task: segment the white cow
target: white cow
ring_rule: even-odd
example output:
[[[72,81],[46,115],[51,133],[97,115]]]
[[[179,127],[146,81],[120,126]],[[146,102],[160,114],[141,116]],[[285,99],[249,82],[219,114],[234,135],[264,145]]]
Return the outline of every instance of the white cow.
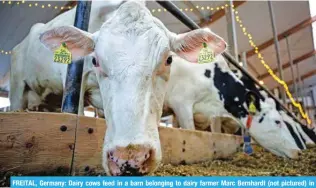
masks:
[[[120,6],[112,17],[104,23],[99,31],[93,34],[88,33],[71,26],[56,27],[43,33],[40,37],[41,42],[52,51],[65,42],[72,54],[74,60],[89,55],[94,56],[96,60],[95,71],[100,88],[107,129],[105,135],[102,160],[104,169],[108,175],[141,175],[149,173],[156,169],[161,160],[161,149],[157,125],[158,125],[161,117],[164,97],[167,84],[166,73],[170,63],[170,51],[175,52],[190,61],[196,61],[199,52],[204,42],[213,48],[216,54],[222,53],[226,48],[226,42],[208,29],[199,29],[178,35],[169,31],[157,18],[153,17],[151,13],[146,7],[144,2],[128,1]]]
[[[223,56],[218,55],[213,63],[201,64],[194,64],[174,55],[169,79],[167,92],[165,98],[165,106],[169,107],[176,114],[177,120],[182,128],[194,130],[195,129],[206,129],[211,123],[207,120],[217,117],[228,117],[233,119],[241,125],[245,127],[248,116],[248,111],[249,99],[246,94],[249,90],[242,81],[238,79],[234,73],[229,68]],[[287,129],[285,124],[282,120],[282,118],[274,106],[269,103],[264,101],[254,92],[253,93],[257,98],[255,105],[257,109],[257,113],[253,118],[250,133],[255,140],[261,145],[273,153],[279,156],[286,156],[292,158],[296,158],[300,152],[294,140]],[[204,123],[194,123],[204,118]]]
[[[39,23],[33,25],[28,35],[12,50],[10,78],[10,91],[9,95],[11,103],[11,110],[22,110],[26,109],[44,111],[60,111],[62,101],[63,91],[66,79],[67,65],[56,63],[53,62],[53,54],[40,43],[39,38],[41,33],[55,27],[62,26],[73,25],[75,17],[76,7],[56,17],[52,20],[45,24]],[[114,11],[122,1],[92,1],[89,25],[89,31],[94,32],[98,30],[106,19],[113,14]],[[88,105],[90,104],[94,106],[98,109],[102,108],[102,102],[99,98],[94,96],[94,93],[100,92],[96,89],[97,81],[95,75],[90,74],[90,70],[93,66],[85,64],[84,67],[85,82],[82,82],[86,97],[85,104]],[[83,116],[83,110],[79,113]]]

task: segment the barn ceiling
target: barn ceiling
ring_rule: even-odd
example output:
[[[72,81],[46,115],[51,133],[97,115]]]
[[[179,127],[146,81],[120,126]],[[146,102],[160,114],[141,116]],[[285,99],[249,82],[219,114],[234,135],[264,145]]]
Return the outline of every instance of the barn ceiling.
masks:
[[[21,41],[28,33],[32,25],[39,22],[45,23],[55,17],[61,11],[60,7],[65,5],[68,1],[40,1],[36,7],[33,2],[20,3],[14,2],[10,4],[0,2],[0,34],[0,52],[4,49],[4,53],[0,53],[0,78],[4,78],[10,67],[10,54],[5,54]],[[239,5],[237,8],[239,16],[247,30],[252,35],[252,39],[257,46],[273,38],[270,16],[267,1],[247,1],[245,2],[234,2]],[[300,70],[300,74],[304,79],[304,88],[311,86],[316,84],[316,79],[315,72],[316,68],[312,30],[311,25],[309,24],[288,37],[293,60],[298,59],[297,63]],[[210,22],[209,18],[212,14],[215,21],[205,27],[209,27],[214,31],[228,41],[227,22],[226,17],[220,15],[219,10],[215,10],[211,11],[212,6],[214,8],[223,6],[228,1],[174,1],[174,3],[186,13],[191,18],[198,23],[203,19]],[[310,18],[309,1],[273,1],[272,3],[274,10],[276,27],[279,34],[285,32],[300,23]],[[148,1],[147,5],[150,10],[156,9],[153,15],[157,17],[172,31],[178,33],[189,31],[187,27],[163,9],[160,5],[153,1]],[[256,54],[248,57],[248,67],[249,71],[253,76],[258,77],[263,80],[266,86],[271,89],[279,85],[274,81],[260,62]],[[291,84],[292,80],[291,70],[288,65],[289,61],[289,57],[287,52],[286,39],[279,40],[281,63],[285,68],[283,72],[285,81]],[[238,46],[238,53],[249,52],[254,48],[249,43],[248,37],[244,35],[238,23],[236,26]],[[260,51],[263,56],[266,63],[273,69],[277,69],[276,53],[274,44],[273,44]],[[32,7],[29,7],[29,3],[32,3]],[[49,3],[52,7],[46,7]],[[40,7],[45,4],[45,8]],[[58,9],[53,8],[58,5]],[[295,69],[295,78],[297,77]],[[194,9],[191,13],[190,9]]]

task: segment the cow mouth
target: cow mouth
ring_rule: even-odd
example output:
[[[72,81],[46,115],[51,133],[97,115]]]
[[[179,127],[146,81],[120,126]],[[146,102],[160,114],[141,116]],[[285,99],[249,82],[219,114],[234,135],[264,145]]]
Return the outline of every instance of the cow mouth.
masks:
[[[123,165],[119,166],[113,159],[109,158],[108,162],[109,172],[111,176],[145,176],[147,175],[156,168],[155,152],[154,150],[150,150],[149,156],[147,160],[142,163],[141,165],[131,166],[127,160]]]

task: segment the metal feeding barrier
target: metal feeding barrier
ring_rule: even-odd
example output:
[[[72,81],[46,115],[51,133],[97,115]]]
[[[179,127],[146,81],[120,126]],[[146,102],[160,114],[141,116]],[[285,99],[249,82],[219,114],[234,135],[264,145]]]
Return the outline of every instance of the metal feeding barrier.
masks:
[[[180,10],[175,4],[170,1],[155,1],[159,4],[175,17],[189,28],[192,30],[198,29],[201,27],[198,25],[190,18],[184,13],[180,11]],[[239,64],[228,52],[224,52],[223,55],[228,61],[228,62],[232,64],[238,69],[245,75],[255,82],[260,88],[267,92],[270,97],[274,99],[277,104],[283,109],[293,118],[298,122],[300,122],[300,120],[289,111],[270,91],[260,84],[258,80],[247,72],[243,67],[239,65]]]

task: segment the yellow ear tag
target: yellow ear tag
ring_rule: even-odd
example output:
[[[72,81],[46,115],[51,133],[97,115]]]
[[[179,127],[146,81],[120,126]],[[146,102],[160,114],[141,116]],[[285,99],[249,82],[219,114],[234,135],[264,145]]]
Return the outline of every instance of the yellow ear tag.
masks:
[[[206,63],[210,63],[214,61],[215,57],[215,56],[214,52],[210,49],[208,48],[206,43],[203,43],[203,47],[199,53],[198,59],[198,63],[201,64]]]
[[[61,43],[63,44],[54,52],[54,62],[58,63],[69,64],[70,64],[72,59],[72,55],[70,51],[67,48],[66,44],[65,43]]]
[[[249,112],[253,114],[257,113],[256,112],[256,106],[254,104],[254,100],[255,100],[253,96],[251,96],[252,100],[250,103],[249,108]]]

